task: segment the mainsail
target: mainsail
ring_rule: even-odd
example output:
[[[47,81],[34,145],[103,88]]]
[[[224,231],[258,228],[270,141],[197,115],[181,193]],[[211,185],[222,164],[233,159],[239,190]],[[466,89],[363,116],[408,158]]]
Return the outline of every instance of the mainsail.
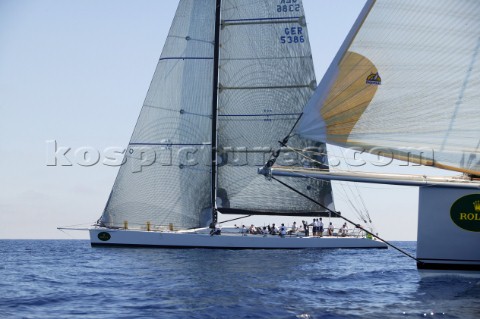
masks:
[[[242,213],[271,212],[290,215],[322,211],[318,206],[257,174],[257,168],[263,166],[273,150],[279,147],[278,141],[287,136],[314,91],[316,84],[303,7],[300,0],[287,1],[251,0],[181,0],[126,154],[126,163],[121,167],[100,222],[108,227],[123,227],[125,221],[134,228],[147,223],[158,225],[173,224],[175,228],[192,228],[206,226],[214,208]],[[334,210],[330,184],[313,180],[308,183],[294,179],[285,178],[289,183]],[[325,152],[325,144],[294,137],[288,145],[296,149],[319,152]],[[291,151],[284,151],[280,159],[288,165],[305,164],[303,158]],[[326,156],[319,155],[316,160],[326,166]]]
[[[480,2],[475,0],[450,1],[446,0],[369,0],[315,94],[305,109],[305,113],[298,127],[298,133],[305,137],[345,147],[358,146],[368,151],[394,155],[401,159],[430,164],[440,167],[480,176],[480,127],[479,122],[480,90]]]
[[[263,166],[272,151],[279,147],[279,141],[288,135],[315,89],[316,82],[304,11],[302,1],[240,0],[222,0],[222,25],[220,43],[218,138],[218,145],[221,151],[218,172],[218,187],[217,196],[221,199],[218,203],[221,212],[243,210],[252,213],[266,211],[282,214],[297,214],[322,210],[321,208],[278,184],[267,181],[264,176],[257,174],[257,168]],[[307,183],[303,180],[285,178],[288,183],[334,210],[330,185],[325,182],[313,180]],[[292,138],[289,144],[293,148],[302,150],[313,146],[320,153],[325,152],[325,145],[298,138]],[[281,155],[281,165],[302,165],[303,158],[290,150]],[[326,165],[326,155],[323,160]]]

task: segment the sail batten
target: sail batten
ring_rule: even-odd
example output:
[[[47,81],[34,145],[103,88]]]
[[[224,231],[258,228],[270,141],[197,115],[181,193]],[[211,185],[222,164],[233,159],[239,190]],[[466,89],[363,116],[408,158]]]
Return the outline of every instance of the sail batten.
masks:
[[[232,87],[222,86],[221,89],[224,90],[257,90],[278,89],[291,89],[304,88],[308,88],[312,86],[309,84],[303,84],[305,85],[299,84],[292,84],[294,85],[276,86],[252,86],[248,87],[248,86],[243,87],[237,86],[239,87]]]
[[[213,58],[211,57],[162,57],[164,58],[160,58],[159,61],[168,60],[213,60]]]
[[[291,22],[296,22],[302,17],[298,16],[295,16],[291,17],[266,17],[258,18],[240,19],[236,19],[224,20],[224,24],[230,24],[228,23],[239,22],[237,23],[243,22],[248,23],[246,22],[264,21],[268,23],[270,23],[276,21],[281,23],[286,21]]]
[[[478,109],[480,102],[480,56],[480,5],[479,1],[413,0],[376,0],[348,47],[341,61],[334,61],[322,83],[332,82],[331,88],[321,84],[322,92],[317,92],[305,109],[305,114],[298,127],[298,133],[305,137],[345,147],[358,146],[369,152],[374,152],[379,148],[389,149],[394,153],[401,153],[404,148],[428,149],[432,155],[429,159],[435,166],[478,175],[480,171],[480,153],[478,147],[480,136]],[[369,81],[370,76],[377,80]]]
[[[251,25],[255,25],[268,24],[268,25],[275,24],[296,23],[298,22],[298,19],[282,20],[276,21],[278,20],[272,19],[253,19],[255,20],[251,20],[243,22],[225,22],[223,25],[224,27],[229,26]]]

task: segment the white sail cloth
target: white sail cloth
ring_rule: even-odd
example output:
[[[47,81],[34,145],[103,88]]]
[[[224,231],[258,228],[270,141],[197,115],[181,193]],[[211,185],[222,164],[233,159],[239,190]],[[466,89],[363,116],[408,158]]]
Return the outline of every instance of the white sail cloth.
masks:
[[[203,216],[202,211],[211,206],[211,172],[210,168],[211,148],[211,118],[212,108],[215,4],[215,0],[181,0],[174,19],[129,145],[126,156],[126,162],[120,169],[101,220],[107,226],[122,227],[125,220],[130,228],[137,228],[148,223],[165,226],[171,223],[177,228],[190,228],[203,226],[210,213]]]
[[[289,215],[315,211],[324,211],[321,207],[290,191],[280,184],[266,180],[264,176],[257,174],[257,168],[263,166],[272,152],[280,147],[278,142],[288,135],[315,89],[316,83],[307,27],[302,2],[298,0],[282,4],[282,1],[258,0],[222,0],[222,24],[220,40],[218,139],[218,146],[223,152],[218,170],[218,196],[222,200],[217,203],[225,208],[262,212],[266,211]],[[334,209],[330,183],[320,181],[308,181],[292,178],[284,178],[286,182],[317,200],[329,208]],[[301,150],[314,146],[320,154],[326,151],[324,143],[316,143],[305,139],[293,138],[288,145]],[[304,158],[293,152],[289,151],[282,153],[279,163],[286,165],[302,165]],[[318,159],[325,161],[326,157],[320,155]]]
[[[358,146],[372,152],[392,153],[402,160],[420,161],[443,168],[480,175],[480,1],[472,0],[378,0],[368,1],[364,10],[313,97],[304,110],[304,115],[297,129],[298,133],[305,137],[345,147]]]
[[[126,220],[131,228],[145,227],[148,221],[152,227],[173,224],[174,228],[192,228],[205,226],[215,206],[249,212],[272,212],[289,215],[324,210],[316,205],[278,184],[267,180],[257,173],[257,168],[263,166],[272,151],[279,147],[278,141],[288,134],[314,91],[316,83],[302,3],[298,0],[283,4],[267,0],[222,0],[219,52],[219,69],[214,71],[216,16],[216,0],[181,0],[125,156],[126,162],[120,169],[100,222],[107,227],[123,227]],[[326,182],[287,179],[289,183],[334,210],[330,184]],[[217,175],[218,182],[216,203],[212,203],[212,134],[216,131],[219,156]],[[297,138],[292,139],[290,146],[301,149],[315,146],[317,151],[325,152],[325,144]],[[281,162],[300,165],[304,159],[293,152],[283,152]],[[212,128],[214,115],[212,103],[214,88],[218,88],[217,126]],[[317,160],[326,164],[326,156],[318,155]],[[214,75],[218,71],[218,83],[214,83]]]

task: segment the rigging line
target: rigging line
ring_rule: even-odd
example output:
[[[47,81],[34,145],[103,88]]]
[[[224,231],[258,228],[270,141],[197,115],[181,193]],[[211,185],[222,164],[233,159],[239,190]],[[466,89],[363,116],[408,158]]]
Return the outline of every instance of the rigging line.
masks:
[[[423,262],[408,253],[385,240],[381,238],[375,234],[369,231],[345,217],[332,210],[310,197],[306,195],[289,185],[270,175],[268,177],[276,181],[294,192],[316,204],[325,209],[329,212],[333,214],[351,224],[362,230],[368,234],[374,237],[408,257],[414,260],[419,263],[423,264]]]
[[[328,165],[330,164],[320,162],[304,154],[297,149],[291,147],[286,144],[283,146],[290,150],[307,159],[315,163],[319,164],[323,166],[327,166],[329,168],[333,166]],[[351,171],[343,169],[341,169],[336,166],[334,166],[336,171],[341,172],[351,172]],[[307,151],[310,153],[314,154],[327,155],[327,153],[323,153],[319,152]],[[346,159],[346,157],[340,157],[335,155],[336,157]]]
[[[294,130],[303,116],[304,115],[303,111],[302,113],[300,113],[298,118],[294,124],[292,128],[287,136],[289,138],[291,137]],[[284,138],[285,144],[289,141],[287,139],[286,142]]]
[[[280,155],[282,150],[281,151],[281,148],[273,152],[272,153],[269,159],[265,165],[264,164],[264,169],[269,169],[273,166]],[[289,139],[290,139],[295,128],[299,122],[303,115],[303,112],[301,112],[295,123],[287,136],[281,141],[278,141],[280,145],[285,147],[287,144]]]
[[[363,197],[361,196],[360,191],[358,188],[358,187],[357,183],[354,183],[354,185],[355,189],[358,194],[358,198],[360,199],[361,205],[364,211],[365,212],[369,222],[372,223],[371,221],[371,217],[366,206],[365,202],[363,201]],[[341,149],[339,150],[343,153],[342,154],[344,158],[345,156],[343,149]],[[351,169],[351,165],[346,161],[347,166]]]
[[[229,222],[238,220],[247,218],[252,216],[253,215],[248,215],[246,216],[240,217],[224,221],[219,223],[220,224],[228,223]]]
[[[474,50],[474,54],[473,55],[465,78],[463,82],[460,90],[459,95],[455,104],[455,107],[451,116],[450,122],[441,146],[440,151],[444,150],[456,120],[460,108],[464,101],[464,95],[470,81],[470,78],[473,72],[474,67],[480,50],[480,38],[479,36],[477,44]]]
[[[479,141],[477,144],[476,149],[475,147],[475,152],[472,152],[469,157],[467,161],[467,167],[472,167],[472,164],[475,159],[476,159],[476,155],[474,153],[478,152],[478,151],[480,147],[480,138]]]
[[[352,190],[348,187],[350,186],[348,184],[346,190],[344,186],[345,185],[341,185],[343,191],[344,191],[346,200],[349,204],[352,209],[356,212],[358,216],[362,221],[366,223],[366,217],[365,219],[361,212],[358,208],[358,203],[354,203],[352,200],[352,198],[356,198],[355,197]],[[347,189],[350,191],[350,197],[347,191]]]
[[[350,206],[350,207],[364,223],[367,223],[366,219],[363,215],[361,211],[358,207],[358,204],[355,204],[352,200],[352,198],[356,198],[351,190],[349,188],[351,195],[350,197],[344,186],[345,185],[340,185],[342,190],[344,194],[343,198]]]
[[[91,223],[80,223],[82,224],[78,224],[65,226],[58,227],[57,229],[64,229],[80,227],[84,226],[87,227],[91,226]]]
[[[281,143],[282,145],[283,146],[304,158],[309,160],[320,165],[329,167],[329,165],[325,163],[323,163],[312,158],[293,148],[289,146],[285,143]],[[298,120],[297,121],[298,123]]]
[[[343,192],[344,190],[345,195],[349,202],[353,210],[356,211],[357,214],[360,218],[362,220],[366,223],[366,219],[363,215],[360,209],[358,209],[358,206],[360,206],[358,201],[353,190],[352,191],[351,184],[349,183],[345,183],[341,185]],[[356,203],[356,204],[353,203],[351,199],[354,198]],[[348,191],[351,195],[351,196],[348,195]],[[348,167],[350,167],[350,164],[349,166],[347,162]]]
[[[351,183],[342,183],[344,184],[340,184],[340,185],[342,189],[345,194],[345,197],[350,205],[351,209],[356,212],[358,216],[363,222],[368,223],[367,220],[371,221],[369,220],[371,219],[362,212],[366,210],[366,208],[364,204],[362,206],[362,201],[358,200],[362,198],[356,184],[354,184],[356,191],[355,193],[352,187]],[[353,197],[355,203],[351,201]],[[347,163],[348,167],[350,167],[351,166]],[[351,195],[350,197],[348,194],[349,192]],[[339,150],[343,153],[342,149]],[[334,151],[336,150],[334,147]]]
[[[75,237],[74,237],[68,233],[63,230],[64,229],[58,228],[56,228],[66,235],[73,239],[75,239]]]

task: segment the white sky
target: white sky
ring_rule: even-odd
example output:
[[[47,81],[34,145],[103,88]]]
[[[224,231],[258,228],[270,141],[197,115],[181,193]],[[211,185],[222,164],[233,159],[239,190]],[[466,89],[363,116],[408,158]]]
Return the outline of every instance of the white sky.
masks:
[[[0,238],[87,238],[87,233],[72,233],[68,236],[57,230],[56,226],[90,225],[101,215],[118,169],[102,165],[87,168],[76,165],[69,167],[46,167],[47,140],[57,140],[59,146],[77,148],[88,145],[101,151],[110,146],[126,147],[146,93],[177,5],[177,1],[139,0],[68,1],[60,0],[0,0],[0,144],[2,148],[0,162]],[[318,81],[322,76],[364,4],[364,0],[304,0],[311,43]],[[418,195],[417,189],[358,184],[358,188],[380,234],[387,239],[400,240],[416,240]],[[347,201],[340,191],[341,185],[335,184],[336,208],[349,216]],[[412,171],[424,173],[426,169]]]

